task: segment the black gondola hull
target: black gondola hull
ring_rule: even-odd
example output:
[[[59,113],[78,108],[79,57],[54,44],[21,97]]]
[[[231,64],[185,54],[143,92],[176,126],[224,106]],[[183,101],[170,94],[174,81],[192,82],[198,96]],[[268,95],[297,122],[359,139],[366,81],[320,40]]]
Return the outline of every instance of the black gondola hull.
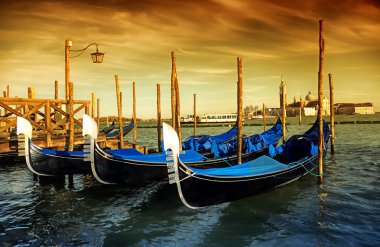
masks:
[[[29,163],[31,167],[32,172],[35,172],[39,175],[53,176],[57,176],[75,174],[91,174],[91,166],[90,162],[85,162],[82,156],[57,156],[45,154],[43,153],[42,148],[36,145],[31,141],[29,139],[29,158]]]
[[[167,171],[166,162],[158,163],[153,163],[115,158],[107,154],[97,145],[95,145],[94,156],[94,169],[99,179],[105,183],[114,183],[137,184],[145,184],[150,182],[167,180]],[[204,161],[186,163],[186,165],[199,168],[211,168],[231,166],[237,164],[237,155],[226,158],[212,159]],[[241,159],[245,162],[254,159],[268,153],[268,147],[263,149],[249,154],[244,154]]]
[[[180,165],[179,170],[180,179],[183,179],[180,184],[182,193],[186,202],[193,207],[202,207],[238,200],[291,182],[300,178],[314,168],[313,162],[317,159],[316,155],[307,161],[297,165],[289,169],[259,176],[247,177],[223,177],[201,176],[195,175],[188,177],[188,175],[182,171],[187,169]]]

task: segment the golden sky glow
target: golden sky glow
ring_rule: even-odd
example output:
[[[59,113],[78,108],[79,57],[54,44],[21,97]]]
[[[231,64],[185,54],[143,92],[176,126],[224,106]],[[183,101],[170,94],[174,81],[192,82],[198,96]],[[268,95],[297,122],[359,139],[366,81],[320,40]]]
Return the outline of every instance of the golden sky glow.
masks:
[[[26,97],[28,85],[34,87],[37,98],[54,98],[54,79],[60,82],[60,98],[64,98],[64,44],[66,37],[73,41],[73,49],[80,49],[93,42],[98,42],[100,52],[105,52],[104,64],[93,64],[89,55],[96,48],[92,47],[82,55],[71,60],[71,79],[74,83],[76,99],[89,99],[92,91],[101,99],[101,115],[117,113],[116,107],[114,74],[118,74],[123,95],[124,115],[130,116],[132,112],[132,80],[137,82],[137,113],[140,118],[154,118],[156,114],[156,82],[161,84],[163,118],[170,116],[170,91],[171,63],[170,52],[175,50],[177,61],[177,71],[180,88],[182,113],[192,113],[193,93],[197,94],[198,113],[225,112],[236,112],[237,55],[243,57],[244,105],[260,105],[264,103],[272,108],[279,105],[278,88],[282,74],[287,85],[288,101],[305,96],[310,89],[317,96],[318,46],[318,20],[324,18],[326,38],[324,92],[328,97],[328,72],[333,74],[335,89],[335,102],[373,102],[378,112],[380,108],[380,5],[378,1],[335,1],[331,0],[311,1],[298,0],[292,1],[233,1],[227,0],[191,1],[145,0],[137,1],[57,1],[4,1],[0,13],[0,90],[4,91],[8,83],[11,88],[11,96]]]

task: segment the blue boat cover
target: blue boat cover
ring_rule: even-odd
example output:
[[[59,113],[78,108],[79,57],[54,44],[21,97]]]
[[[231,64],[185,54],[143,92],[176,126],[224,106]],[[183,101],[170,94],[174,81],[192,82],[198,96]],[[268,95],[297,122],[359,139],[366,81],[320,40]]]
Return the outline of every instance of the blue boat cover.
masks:
[[[282,135],[282,124],[279,119],[274,126],[268,130],[260,134],[255,134],[249,137],[243,138],[243,148],[242,152],[247,154],[255,151],[260,150],[270,145],[274,145],[279,139]],[[211,150],[215,158],[222,157],[230,156],[236,154],[237,150],[237,138],[226,142],[220,143],[213,142]]]
[[[264,155],[256,159],[245,163],[244,164],[227,167],[221,168],[199,169],[193,168],[189,168],[194,172],[199,175],[203,175],[226,176],[245,176],[258,175],[270,173],[289,168],[289,166],[281,163],[265,155]]]
[[[132,121],[127,125],[123,126],[123,134],[124,136],[130,132],[134,127],[134,122],[132,118]],[[119,133],[119,129],[117,129],[111,132],[106,134],[106,137],[113,137],[118,135]]]
[[[251,161],[239,165],[221,168],[200,169],[192,168],[188,168],[199,175],[228,176],[249,176],[266,174],[286,169],[300,162],[302,162],[306,159],[313,156],[318,153],[318,121],[307,131],[302,135],[294,135],[282,145],[275,149],[272,144],[269,146],[271,154],[280,154],[279,158],[285,163],[282,163],[265,155]],[[330,132],[328,125],[324,121],[323,126],[324,130],[324,143],[328,144]]]
[[[44,148],[42,148],[42,153],[46,155],[61,156],[79,156],[85,156],[83,155],[87,152],[79,151],[60,151]]]
[[[182,142],[182,149],[185,150],[190,150],[199,151],[211,149],[212,145],[213,142],[218,143],[217,144],[228,141],[230,139],[236,136],[237,134],[237,125],[236,125],[228,131],[222,134],[211,136],[210,135],[192,136],[188,137],[185,141]]]
[[[141,154],[136,155],[122,154],[122,152],[118,153],[120,154],[113,154],[114,157],[117,158],[125,160],[130,160],[144,162],[165,163],[166,163],[166,155],[164,152],[160,153],[146,154],[146,155],[139,153]],[[191,150],[187,150],[184,154],[180,154],[180,159],[184,162],[191,162],[202,161],[207,160],[207,158],[197,152]]]

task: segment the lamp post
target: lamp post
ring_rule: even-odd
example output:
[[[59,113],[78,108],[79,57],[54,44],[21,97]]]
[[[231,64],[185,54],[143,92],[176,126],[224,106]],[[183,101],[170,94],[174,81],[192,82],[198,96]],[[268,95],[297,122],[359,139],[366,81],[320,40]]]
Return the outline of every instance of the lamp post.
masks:
[[[78,50],[70,50],[70,47],[72,47],[72,43],[73,42],[68,39],[66,39],[65,44],[65,92],[66,100],[70,99],[69,98],[69,94],[68,87],[70,79],[70,58],[74,58],[79,56],[83,54],[86,49],[93,45],[97,46],[96,47],[96,52],[90,54],[93,61],[93,63],[102,63],[103,61],[104,55],[105,54],[98,51],[98,44],[96,43],[92,43],[88,45],[82,49]],[[72,57],[70,57],[70,52],[80,52],[79,54]]]

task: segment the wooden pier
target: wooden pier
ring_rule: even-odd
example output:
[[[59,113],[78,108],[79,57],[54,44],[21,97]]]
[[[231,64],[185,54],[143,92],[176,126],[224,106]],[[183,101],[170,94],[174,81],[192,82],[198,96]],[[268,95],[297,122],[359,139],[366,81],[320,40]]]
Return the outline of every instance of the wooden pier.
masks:
[[[60,150],[81,149],[84,142],[82,135],[82,121],[81,117],[84,113],[89,114],[90,106],[90,101],[84,100],[74,100],[69,96],[69,100],[59,99],[42,99],[34,98],[34,90],[28,87],[28,98],[9,97],[9,86],[6,92],[0,99],[0,153],[4,154],[11,153],[17,153],[18,149],[18,140],[16,132],[17,120],[17,116],[25,118],[32,124],[33,132],[33,140],[38,146]],[[117,149],[120,143],[118,137],[112,138],[105,138],[105,134],[99,133],[98,141],[102,148]],[[126,148],[133,147],[144,153],[148,153],[148,147],[137,145],[133,145],[125,141],[120,145]]]

